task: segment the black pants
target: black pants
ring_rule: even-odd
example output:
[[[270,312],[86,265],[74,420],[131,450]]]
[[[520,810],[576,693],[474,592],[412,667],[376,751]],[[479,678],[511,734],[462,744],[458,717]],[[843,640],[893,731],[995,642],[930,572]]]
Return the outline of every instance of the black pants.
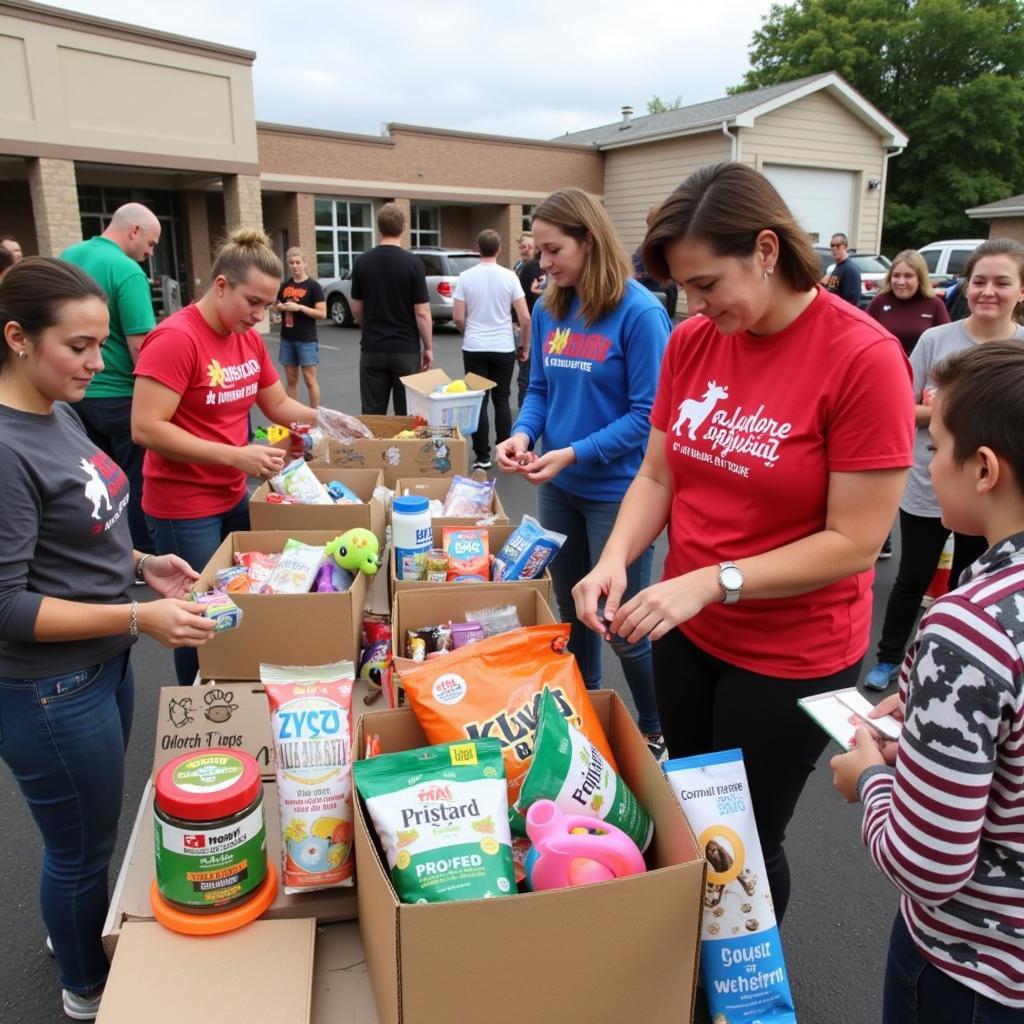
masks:
[[[830,739],[797,704],[798,698],[857,684],[861,661],[830,676],[807,679],[785,679],[763,675],[733,666],[704,652],[676,628],[652,645],[655,688],[663,734],[670,757],[683,757],[741,747],[776,915],[781,923],[790,895],[790,873],[783,845],[786,830],[806,781]]]
[[[510,436],[512,424],[510,402],[511,381],[517,360],[516,352],[463,351],[464,372],[478,374],[495,382],[496,386],[488,391],[494,407],[495,429],[495,444],[499,443]],[[481,407],[477,431],[473,435],[473,447],[476,460],[483,462],[490,461],[489,420],[486,394]]]
[[[915,516],[900,509],[899,515],[901,543],[900,560],[895,581],[888,600],[878,650],[878,661],[899,665],[910,637],[923,597],[934,575],[944,544],[950,532],[937,518]],[[956,533],[954,554],[950,577],[954,587],[963,570],[983,554],[987,547],[986,539]]]
[[[131,432],[131,415],[132,397],[127,396],[106,398],[85,398],[72,405],[84,424],[89,439],[119,465],[129,481],[128,519],[133,547],[140,552],[155,553],[155,548],[142,507],[144,449],[133,442]]]
[[[532,350],[530,355],[525,362],[520,362],[518,366],[518,391],[517,408],[522,408],[529,384],[532,356]]]
[[[360,359],[360,382],[361,410],[363,415],[387,415],[389,399],[393,399],[394,415],[403,416],[407,414],[405,388],[400,379],[403,375],[419,373],[422,364],[420,353],[384,353],[362,351]]]

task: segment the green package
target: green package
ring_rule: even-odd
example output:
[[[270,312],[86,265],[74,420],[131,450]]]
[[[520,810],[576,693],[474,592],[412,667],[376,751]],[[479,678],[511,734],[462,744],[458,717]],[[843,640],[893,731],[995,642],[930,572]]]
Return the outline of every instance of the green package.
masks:
[[[632,792],[599,751],[579,730],[564,718],[553,695],[546,687],[541,699],[533,759],[522,786],[516,808],[524,817],[530,805],[539,799],[549,799],[567,813],[592,814],[625,832],[643,852],[653,837],[653,822]]]
[[[398,896],[403,903],[427,903],[506,896],[516,892],[502,751],[497,739],[455,742],[379,756],[353,764],[355,786],[367,806],[387,860]]]

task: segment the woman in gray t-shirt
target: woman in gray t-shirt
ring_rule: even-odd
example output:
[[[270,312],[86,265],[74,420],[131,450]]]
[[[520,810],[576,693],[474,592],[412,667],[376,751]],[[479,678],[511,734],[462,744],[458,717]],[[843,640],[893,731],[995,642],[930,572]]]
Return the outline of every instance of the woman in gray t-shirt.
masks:
[[[875,665],[864,679],[866,687],[882,691],[897,677],[906,644],[910,637],[922,598],[933,576],[949,531],[942,523],[941,511],[930,482],[931,447],[928,432],[934,388],[933,372],[936,366],[953,353],[990,341],[1017,338],[1024,341],[1024,329],[1020,326],[1024,291],[1024,246],[1005,238],[985,242],[974,251],[965,268],[965,289],[970,315],[963,320],[925,330],[910,356],[916,405],[915,462],[909,473],[899,511],[901,552],[897,576],[888,600]],[[955,584],[963,570],[986,551],[984,538],[955,533],[951,578]]]

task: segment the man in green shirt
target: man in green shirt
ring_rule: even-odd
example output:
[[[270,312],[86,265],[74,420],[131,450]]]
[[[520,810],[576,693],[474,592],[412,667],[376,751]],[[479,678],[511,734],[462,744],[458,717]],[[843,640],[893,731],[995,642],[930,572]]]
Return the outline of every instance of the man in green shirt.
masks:
[[[74,405],[91,439],[122,468],[129,480],[130,496],[128,511],[134,549],[147,553],[155,551],[141,506],[143,449],[133,443],[131,433],[131,406],[134,387],[134,365],[146,335],[155,325],[150,283],[140,264],[152,254],[162,232],[159,220],[148,208],[136,202],[118,207],[104,233],[65,249],[61,258],[82,268],[100,284],[107,296],[111,331],[103,348],[104,370],[95,375],[82,400]]]

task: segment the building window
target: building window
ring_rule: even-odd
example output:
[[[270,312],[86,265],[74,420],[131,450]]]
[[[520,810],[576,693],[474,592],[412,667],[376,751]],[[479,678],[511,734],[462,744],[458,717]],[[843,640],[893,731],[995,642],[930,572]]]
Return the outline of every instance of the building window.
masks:
[[[411,245],[416,246],[441,246],[440,213],[439,207],[414,204],[411,207]]]
[[[351,271],[355,257],[373,247],[374,239],[372,204],[367,201],[354,201],[317,197],[315,201],[316,276],[322,279],[340,277]]]
[[[532,212],[534,208],[532,205],[524,205],[522,208],[522,231],[527,233],[531,232],[532,228],[531,222],[532,218]]]

